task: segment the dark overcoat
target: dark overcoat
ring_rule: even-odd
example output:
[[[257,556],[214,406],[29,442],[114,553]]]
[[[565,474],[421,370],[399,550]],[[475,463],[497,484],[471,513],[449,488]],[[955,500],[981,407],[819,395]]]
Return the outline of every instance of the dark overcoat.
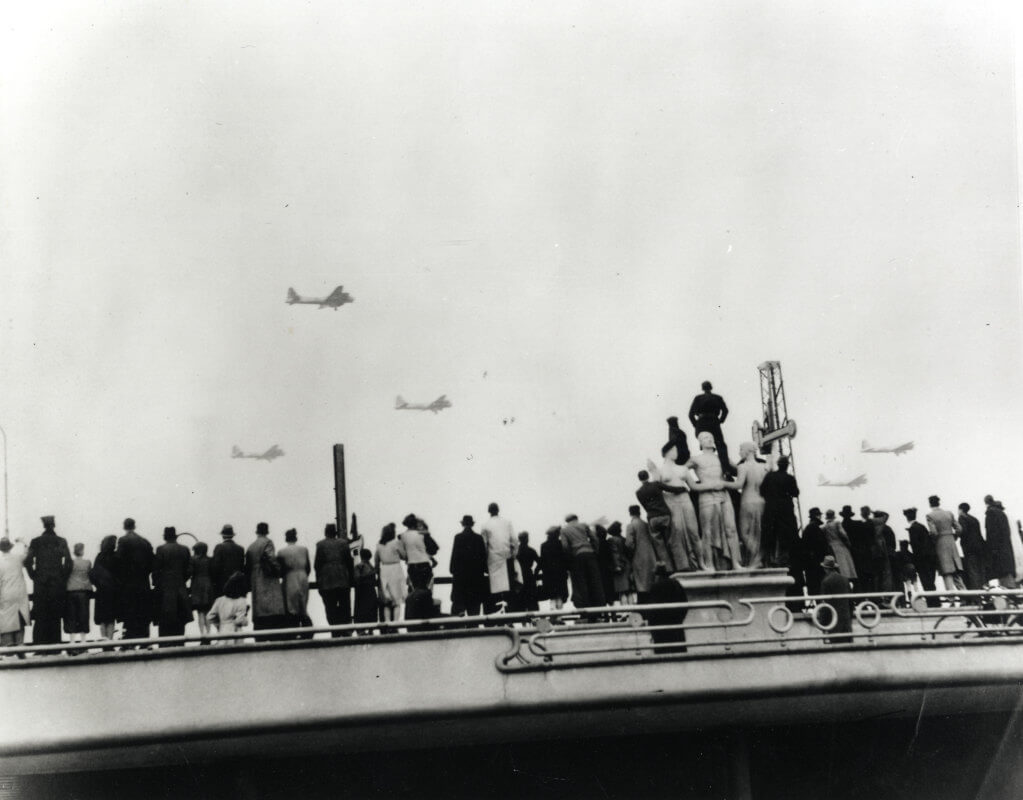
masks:
[[[156,594],[155,619],[162,632],[174,631],[183,627],[192,617],[190,599],[186,585],[191,573],[191,555],[188,548],[175,542],[167,542],[156,549],[153,564],[153,582]]]
[[[489,596],[489,583],[487,575],[487,554],[486,545],[481,535],[471,530],[464,530],[454,536],[449,566],[452,579],[452,587],[451,598],[452,606],[460,609],[474,608],[482,604]]]

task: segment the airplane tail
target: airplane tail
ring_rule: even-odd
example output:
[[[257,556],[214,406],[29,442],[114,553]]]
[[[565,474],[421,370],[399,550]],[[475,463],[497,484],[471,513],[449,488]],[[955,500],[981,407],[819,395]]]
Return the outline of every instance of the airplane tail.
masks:
[[[293,304],[300,301],[300,297],[294,290],[294,289],[289,287],[288,292],[286,303]]]
[[[243,456],[243,453],[237,445],[233,445],[231,456],[234,458],[239,458]]]
[[[395,403],[395,409],[403,409],[407,407],[407,404],[400,395],[397,395]]]
[[[867,440],[862,440],[861,443],[861,451],[866,451],[869,447]]]
[[[818,486],[823,486],[827,484],[827,479],[821,473],[818,477]]]

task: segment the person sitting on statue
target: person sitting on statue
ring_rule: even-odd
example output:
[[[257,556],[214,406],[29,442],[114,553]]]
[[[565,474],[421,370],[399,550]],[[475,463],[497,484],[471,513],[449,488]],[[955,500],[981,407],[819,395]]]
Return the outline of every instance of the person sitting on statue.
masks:
[[[678,421],[678,417],[672,416],[667,418],[668,430],[668,439],[661,451],[662,456],[667,456],[669,450],[674,449],[674,463],[679,466],[684,464],[690,459],[690,450],[687,441],[686,434],[679,428]]]
[[[672,540],[679,539],[685,550],[690,569],[713,570],[713,556],[708,544],[701,540],[698,519],[690,494],[686,477],[689,470],[677,464],[675,458],[675,448],[671,447],[666,454],[660,471],[660,482],[670,487],[681,487],[684,491],[680,493],[665,491],[662,497],[670,512],[672,527]]]
[[[697,481],[688,478],[691,491],[697,492],[701,535],[703,542],[712,548],[715,567],[720,570],[740,569],[742,565],[733,505],[726,489],[733,485],[723,479],[723,469],[716,450],[714,436],[710,431],[703,431],[697,437],[701,451],[687,462],[686,468],[695,471]]]
[[[638,472],[638,479],[642,482],[635,495],[647,513],[647,520],[651,537],[663,547],[667,566],[673,572],[691,569],[681,531],[674,528],[670,509],[665,500],[668,494],[679,495],[687,491],[685,487],[672,485],[659,481],[650,481],[650,475],[645,469]]]
[[[762,567],[761,542],[761,527],[765,501],[760,492],[761,484],[768,471],[766,464],[757,457],[757,446],[752,442],[745,442],[740,445],[740,462],[738,466],[735,490],[740,492],[738,524],[739,537],[743,551],[743,565],[753,569]]]
[[[727,446],[724,441],[721,426],[727,418],[729,411],[722,397],[712,392],[712,385],[710,381],[704,381],[701,386],[703,393],[695,397],[691,404],[688,416],[698,437],[701,432],[710,432],[713,436],[716,450],[721,466],[722,472],[725,477],[733,477],[735,473],[728,456]]]

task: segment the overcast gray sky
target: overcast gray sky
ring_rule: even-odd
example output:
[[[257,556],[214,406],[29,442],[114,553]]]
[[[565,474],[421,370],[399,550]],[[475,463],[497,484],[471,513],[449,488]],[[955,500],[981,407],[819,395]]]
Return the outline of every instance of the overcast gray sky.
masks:
[[[223,522],[232,522],[246,544],[257,521],[267,520],[278,542],[290,526],[309,544],[333,515],[331,444],[346,444],[350,505],[373,540],[383,523],[417,512],[448,542],[463,512],[484,518],[491,499],[536,540],[566,513],[624,519],[642,464],[659,454],[668,414],[684,415],[702,380],[711,379],[733,409],[724,432],[735,450],[760,412],[756,365],[771,358],[783,365],[804,509],[864,502],[896,512],[937,492],[951,505],[995,493],[1016,517],[1023,509],[1018,452],[1023,437],[1017,136],[1012,19],[1005,4],[883,2],[839,6],[808,3],[354,3],[52,4],[7,14],[0,39],[0,423],[8,433],[11,534],[34,536],[40,514],[55,513],[61,533],[93,548],[129,514],[154,541],[168,523],[213,543]],[[322,297],[340,283],[357,299],[337,312],[284,304],[287,289]],[[444,392],[454,405],[439,415],[393,410],[395,395],[426,402]],[[900,458],[859,454],[862,438],[884,446],[915,439],[916,450]],[[231,446],[259,452],[276,442],[288,455],[272,463],[230,459]],[[819,472],[835,480],[869,474],[862,490],[817,489]]]

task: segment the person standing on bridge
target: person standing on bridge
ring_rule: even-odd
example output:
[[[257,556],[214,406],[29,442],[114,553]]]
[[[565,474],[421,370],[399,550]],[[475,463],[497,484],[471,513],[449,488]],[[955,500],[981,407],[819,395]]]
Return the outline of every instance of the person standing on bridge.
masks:
[[[721,464],[722,474],[726,479],[734,476],[735,472],[729,460],[727,446],[723,438],[721,427],[728,415],[729,411],[722,397],[712,392],[713,387],[710,381],[704,381],[701,386],[703,393],[695,397],[691,404],[688,415],[697,436],[704,431],[709,432],[713,435],[716,451]]]
[[[461,520],[462,531],[455,535],[450,556],[449,570],[452,577],[451,604],[451,615],[478,616],[489,592],[487,576],[487,548],[481,535],[474,531],[474,518],[467,514]]]
[[[405,559],[405,552],[396,535],[396,527],[394,523],[389,523],[382,528],[381,535],[374,557],[374,563],[378,572],[380,584],[380,598],[382,606],[382,622],[395,622],[399,620],[407,597],[407,584],[401,562]]]
[[[1009,522],[1001,502],[993,499],[992,495],[987,495],[984,499],[986,505],[985,520],[988,553],[990,560],[988,574],[989,579],[996,579],[1003,588],[1012,589],[1017,587],[1014,557]]]
[[[961,529],[954,515],[940,507],[940,498],[933,494],[929,499],[930,510],[926,517],[929,532],[935,542],[938,570],[943,579],[946,590],[952,591],[965,588],[961,578],[962,563],[956,547],[955,538],[961,534]]]
[[[825,638],[825,642],[832,644],[851,643],[852,619],[851,602],[839,596],[831,599],[824,601],[834,609],[836,618],[836,624]],[[820,565],[825,574],[821,586],[821,594],[826,596],[848,594],[850,590],[848,579],[839,572],[835,557],[828,555]]]
[[[562,608],[569,596],[568,585],[568,575],[569,567],[566,554],[560,540],[560,526],[552,526],[546,530],[546,541],[541,545],[539,556],[540,577],[542,584],[542,598],[549,600],[551,609],[557,610]]]
[[[318,541],[315,548],[314,566],[319,593],[324,606],[328,625],[346,625],[352,623],[351,598],[351,588],[354,583],[354,565],[348,541],[346,537],[340,537],[335,523],[326,523],[324,531],[324,538]],[[402,588],[404,585],[404,577],[401,573],[400,561],[396,558],[399,578]],[[331,638],[338,638],[342,636],[342,632],[334,631]],[[405,600],[403,593],[398,605]],[[393,525],[390,536],[393,542]]]
[[[29,622],[30,616],[28,592],[24,574],[24,565],[27,555],[27,546],[19,539],[12,543],[6,536],[0,541],[0,647],[9,646],[18,646],[24,644],[24,631]]]
[[[779,567],[788,567],[793,549],[798,546],[798,524],[794,510],[794,500],[799,497],[800,492],[795,477],[788,473],[789,457],[782,455],[777,461],[777,469],[765,475],[759,488],[764,500],[762,548],[764,561],[768,566]]]
[[[26,569],[33,582],[32,616],[33,620],[33,644],[57,644],[61,642],[61,621],[64,615],[66,599],[66,582],[72,570],[72,558],[66,540],[56,534],[54,516],[43,516],[41,520],[44,528],[42,534],[31,540],[25,562]]]
[[[235,533],[231,524],[225,524],[221,532],[222,542],[215,546],[210,565],[210,573],[213,586],[214,597],[223,596],[227,582],[232,575],[237,572],[245,574],[245,549],[233,541]]]
[[[119,578],[120,573],[116,553],[117,536],[109,535],[102,539],[99,550],[89,575],[90,580],[95,587],[94,622],[100,627],[100,637],[111,641],[114,637],[120,591]]]
[[[269,527],[267,523],[259,522],[256,529],[256,541],[249,546],[246,552],[245,566],[252,597],[252,609],[253,629],[258,631],[282,627],[284,623],[285,613],[282,589],[279,578],[280,572],[273,543],[269,537]]]
[[[871,556],[871,548],[873,540],[873,533],[867,522],[861,522],[855,519],[855,515],[850,505],[844,505],[839,514],[842,519],[841,524],[848,538],[850,550],[855,566],[854,589],[858,592],[871,592],[874,587]],[[864,514],[865,519],[869,516],[870,508],[865,506],[861,510]]]
[[[820,587],[824,574],[821,564],[829,552],[827,538],[821,519],[821,510],[816,507],[809,509],[809,521],[802,533],[802,539],[801,548],[804,576],[808,594],[813,596],[821,593]]]
[[[67,580],[66,609],[64,623],[64,628],[72,644],[77,640],[84,643],[90,627],[89,615],[90,597],[93,587],[89,577],[93,563],[84,557],[84,543],[75,543],[73,550],[72,570]],[[76,654],[80,651],[71,651]]]
[[[642,604],[649,602],[648,597],[654,582],[656,565],[658,561],[657,545],[650,533],[648,525],[640,516],[640,505],[633,505],[629,507],[630,520],[626,528],[625,546],[631,560],[631,573],[637,596],[637,603]]]
[[[828,548],[836,563],[836,568],[849,584],[854,586],[857,579],[857,571],[851,551],[849,536],[843,524],[838,521],[833,510],[828,509],[825,515],[824,534]],[[827,576],[822,574],[821,589],[819,593],[826,594],[823,589],[823,577]]]
[[[196,542],[192,549],[191,570],[191,577],[189,585],[189,591],[191,606],[196,615],[200,636],[206,636],[209,632],[207,616],[214,600],[213,587],[210,572],[210,559],[208,555],[208,546],[203,542]]]
[[[982,534],[979,520],[970,514],[971,507],[968,503],[964,502],[958,505],[959,512],[958,521],[962,530],[960,541],[964,572],[964,582],[968,590],[979,590],[983,589],[987,580],[988,564],[986,543]]]
[[[934,544],[927,528],[917,521],[917,510],[914,506],[903,510],[903,514],[909,524],[907,530],[915,568],[924,592],[934,592],[936,588],[935,579],[937,568],[937,562]],[[926,598],[927,607],[940,607],[940,598],[931,596]]]
[[[580,522],[576,514],[568,514],[564,525],[561,529],[560,540],[569,561],[572,585],[572,603],[577,608],[582,608],[607,605],[597,557],[598,542],[595,536],[586,525]]]
[[[150,578],[153,564],[154,552],[151,543],[136,532],[134,519],[126,518],[123,525],[125,533],[118,540],[116,552],[117,563],[120,569],[120,585],[122,593],[119,608],[120,617],[124,623],[124,639],[149,639],[152,616],[152,604]]]
[[[184,636],[185,625],[192,619],[191,605],[186,584],[191,575],[191,555],[188,548],[178,543],[175,527],[166,527],[163,536],[165,543],[156,549],[153,564],[153,583],[157,602],[156,607],[159,637]]]
[[[307,611],[309,588],[309,577],[311,566],[308,549],[297,543],[297,531],[293,528],[286,531],[285,536],[286,545],[280,551],[278,558],[282,573],[284,600],[287,627],[312,626]]]
[[[500,510],[497,503],[490,503],[488,507],[489,518],[481,527],[481,534],[487,549],[487,568],[489,576],[490,594],[487,604],[487,613],[492,613],[497,610],[499,603],[508,601],[513,577],[509,573],[509,568],[515,569],[518,544],[512,523],[500,516]]]

